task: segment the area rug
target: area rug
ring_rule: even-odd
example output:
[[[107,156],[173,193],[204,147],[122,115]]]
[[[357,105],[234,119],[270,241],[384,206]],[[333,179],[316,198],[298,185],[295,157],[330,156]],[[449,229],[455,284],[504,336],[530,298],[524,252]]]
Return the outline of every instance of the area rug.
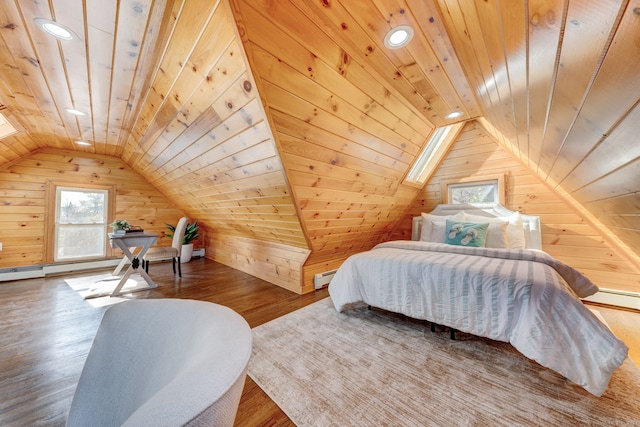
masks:
[[[149,287],[144,280],[139,274],[132,274],[128,279],[122,289],[125,295],[114,297],[109,296],[117,286],[121,278],[120,276],[115,276],[103,273],[101,274],[66,278],[65,281],[71,288],[77,292],[92,305],[96,307],[110,305],[127,300],[126,293],[134,292]]]
[[[447,331],[431,332],[428,323],[360,305],[342,313],[335,311],[331,299],[327,298],[253,329],[253,353],[249,366],[249,375],[298,426],[562,426],[623,426],[640,425],[640,371],[629,359],[616,371],[605,394],[598,398],[554,372],[524,357],[508,344],[460,333],[451,341]]]

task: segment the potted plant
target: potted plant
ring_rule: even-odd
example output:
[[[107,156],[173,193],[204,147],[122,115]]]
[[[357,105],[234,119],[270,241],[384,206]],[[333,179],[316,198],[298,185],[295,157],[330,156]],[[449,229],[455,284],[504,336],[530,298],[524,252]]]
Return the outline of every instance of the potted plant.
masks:
[[[183,239],[180,259],[182,264],[183,263],[189,262],[192,256],[193,250],[193,243],[190,243],[195,239],[200,236],[199,231],[199,227],[197,224],[197,219],[192,223],[187,223]],[[175,226],[167,223],[165,223],[171,232],[166,234],[168,237],[173,238],[173,233],[175,233]]]
[[[127,220],[116,219],[113,223],[110,224],[114,231],[114,234],[124,234],[130,227],[130,225]]]

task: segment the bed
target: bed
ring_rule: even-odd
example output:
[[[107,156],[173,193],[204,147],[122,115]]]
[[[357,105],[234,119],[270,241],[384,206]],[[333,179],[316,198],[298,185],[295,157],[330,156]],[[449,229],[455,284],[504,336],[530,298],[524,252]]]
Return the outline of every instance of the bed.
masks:
[[[542,251],[539,217],[520,214],[498,205],[482,209],[468,205],[439,205],[435,210],[413,219],[412,240],[400,240],[381,243],[371,250],[350,256],[338,270],[329,285],[329,292],[336,310],[347,312],[352,304],[360,303],[441,325],[478,336],[511,343],[523,355],[557,372],[598,397],[603,394],[613,373],[627,357],[628,348],[579,300],[598,291],[597,286],[579,272]]]

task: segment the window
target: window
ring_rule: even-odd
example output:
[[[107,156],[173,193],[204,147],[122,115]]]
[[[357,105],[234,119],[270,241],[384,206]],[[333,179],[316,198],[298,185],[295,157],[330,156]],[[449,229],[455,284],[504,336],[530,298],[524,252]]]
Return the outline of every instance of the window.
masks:
[[[464,124],[462,121],[461,123],[440,127],[435,130],[429,139],[422,152],[420,153],[412,167],[409,171],[405,179],[405,183],[422,185],[432,173],[442,157],[446,152]]]
[[[4,113],[0,113],[0,139],[10,136],[18,132],[18,131],[7,119],[3,114]],[[0,103],[0,109],[2,109],[2,105]]]
[[[449,185],[449,199],[450,203],[455,204],[494,205],[498,200],[498,185],[497,181],[487,181],[489,182],[462,184],[453,184]]]
[[[446,198],[444,203],[453,204],[469,204],[480,207],[490,207],[497,203],[504,204],[504,175],[495,175],[489,176],[466,178],[451,181],[446,181],[442,183],[442,191]]]
[[[107,222],[109,190],[65,187],[57,186],[56,191],[54,237],[54,261],[64,261],[100,257],[106,257]]]

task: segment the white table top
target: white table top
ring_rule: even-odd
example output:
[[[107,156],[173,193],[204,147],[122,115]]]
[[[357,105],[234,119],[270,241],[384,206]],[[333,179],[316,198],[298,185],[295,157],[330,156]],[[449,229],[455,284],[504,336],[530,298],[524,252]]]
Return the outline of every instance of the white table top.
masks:
[[[108,233],[109,238],[114,239],[130,238],[137,237],[158,237],[158,235],[156,234],[141,232],[131,232],[129,233],[123,234]]]

